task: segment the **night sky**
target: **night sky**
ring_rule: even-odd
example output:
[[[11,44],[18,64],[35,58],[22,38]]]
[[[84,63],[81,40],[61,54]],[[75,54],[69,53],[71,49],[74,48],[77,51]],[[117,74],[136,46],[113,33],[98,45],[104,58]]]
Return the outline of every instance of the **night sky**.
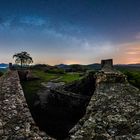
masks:
[[[102,59],[113,58],[115,63],[140,63],[140,0],[0,0],[0,62],[13,62],[12,55],[17,52],[26,51],[30,53],[33,58],[34,63],[44,63],[52,65],[62,63],[70,64],[74,63],[87,64],[98,62]]]

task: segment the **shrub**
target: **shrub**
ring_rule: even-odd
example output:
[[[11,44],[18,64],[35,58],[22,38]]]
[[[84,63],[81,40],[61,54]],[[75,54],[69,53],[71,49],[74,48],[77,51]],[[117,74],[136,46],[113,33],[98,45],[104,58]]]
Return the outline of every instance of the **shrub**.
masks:
[[[138,71],[126,71],[128,70],[122,72],[126,75],[127,75],[127,78],[130,83],[136,87],[140,89],[140,72]]]
[[[0,76],[4,75],[2,74],[4,73],[0,71]]]
[[[45,72],[55,74],[64,74],[66,72],[62,69],[54,68],[55,69],[51,69],[45,70]]]

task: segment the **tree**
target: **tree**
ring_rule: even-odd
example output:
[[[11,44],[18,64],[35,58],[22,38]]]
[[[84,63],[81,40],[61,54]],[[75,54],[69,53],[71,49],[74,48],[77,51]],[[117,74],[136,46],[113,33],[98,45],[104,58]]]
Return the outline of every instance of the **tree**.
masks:
[[[23,65],[25,65],[33,63],[32,57],[30,56],[31,55],[26,52],[20,52],[22,53],[17,53],[13,55],[14,60],[15,58],[15,63],[22,65],[21,66],[22,69]]]

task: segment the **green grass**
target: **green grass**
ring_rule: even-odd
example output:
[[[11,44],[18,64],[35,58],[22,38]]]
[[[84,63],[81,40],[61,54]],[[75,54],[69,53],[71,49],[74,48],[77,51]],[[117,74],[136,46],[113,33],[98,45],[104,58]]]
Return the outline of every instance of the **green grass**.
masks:
[[[29,94],[33,94],[37,92],[41,87],[41,83],[44,82],[48,83],[47,82],[58,77],[58,75],[54,74],[46,73],[40,70],[33,70],[32,72],[34,76],[36,76],[40,78],[39,80],[27,81],[23,81],[21,82],[24,92]]]
[[[55,74],[47,73],[43,71],[39,70],[33,70],[33,75],[38,77],[42,80],[40,81],[46,82],[51,81],[49,80],[55,79],[59,77],[59,75]]]
[[[7,72],[7,68],[3,69],[5,68],[0,68],[0,72],[4,72],[3,73]]]
[[[38,97],[36,92],[42,88],[41,84],[43,81],[43,83],[45,82],[46,83],[50,81],[51,80],[57,79],[56,83],[57,82],[63,82],[68,83],[72,82],[76,80],[79,80],[83,78],[83,76],[79,76],[82,74],[80,73],[69,73],[59,74],[61,73],[55,74],[51,73],[47,73],[42,70],[32,70],[33,75],[38,77],[41,79],[37,80],[29,81],[25,81],[21,82],[23,88],[28,104],[32,109],[34,102]],[[122,69],[118,69],[122,72],[126,75],[127,75],[127,78],[129,82],[130,83],[136,87],[140,89],[140,71],[134,70]]]
[[[121,69],[123,68],[119,69],[120,71],[126,75],[129,83],[140,89],[140,70],[136,69],[130,69],[132,70],[128,69]]]
[[[74,81],[79,80],[83,77],[79,75],[81,74],[79,73],[68,73],[61,75],[61,76],[60,80],[57,80],[61,82],[61,81],[67,83],[73,82]]]
[[[47,82],[53,79],[58,77],[57,75],[53,74],[49,74],[44,72],[40,70],[34,70],[32,71],[34,76],[36,76],[40,78],[39,80],[27,81],[23,81],[21,82],[23,90],[24,90],[25,96],[27,100],[28,104],[31,110],[33,107],[34,103],[37,98],[38,98],[37,93],[41,88],[41,83],[43,82]]]
[[[0,76],[4,75],[2,74],[4,73],[0,71]]]
[[[32,108],[34,104],[34,102],[38,97],[36,93],[37,93],[37,92],[41,87],[40,83],[42,82],[39,80],[36,81],[25,81],[21,82],[22,87],[24,91],[24,94],[27,100],[27,102],[30,108]]]
[[[48,81],[55,79],[59,79],[56,81],[61,82],[70,83],[70,82],[81,79],[82,77],[81,78],[80,73],[69,73],[59,74],[47,73],[43,71],[38,70],[34,70],[33,73],[34,76],[38,76],[43,82],[50,82]]]
[[[37,93],[42,87],[41,85],[42,81],[44,84],[44,82],[46,83],[50,81],[50,80],[59,79],[55,82],[60,82],[62,81],[66,83],[69,83],[73,81],[78,80],[82,78],[82,76],[80,76],[80,73],[69,73],[59,74],[47,73],[42,70],[32,70],[32,74],[35,76],[39,77],[39,79],[38,80],[28,81],[23,81],[21,82],[25,95],[25,96],[27,100],[27,102],[31,110],[34,106],[34,103],[37,99],[38,98]]]

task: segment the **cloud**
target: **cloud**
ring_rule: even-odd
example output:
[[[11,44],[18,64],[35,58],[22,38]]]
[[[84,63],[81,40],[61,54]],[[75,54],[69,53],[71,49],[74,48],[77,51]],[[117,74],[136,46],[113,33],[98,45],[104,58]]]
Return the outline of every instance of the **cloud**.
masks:
[[[111,56],[118,51],[118,47],[117,49],[114,44],[108,41],[100,42],[94,42],[96,43],[92,42],[85,41],[83,44],[83,49],[88,52],[90,52],[94,54],[94,56],[106,57]]]
[[[140,41],[135,41],[133,42],[129,42],[121,44],[120,43],[117,47],[119,48],[119,51],[117,61],[121,60],[119,61],[122,63],[140,63]]]
[[[83,42],[83,49],[81,49],[84,53],[89,58],[88,61],[91,62],[93,61],[100,62],[101,59],[113,58],[114,59],[114,63],[116,64],[121,63],[119,64],[130,63],[140,63],[140,41],[128,42],[127,42],[120,44],[115,44],[111,42],[94,42],[87,41]]]

